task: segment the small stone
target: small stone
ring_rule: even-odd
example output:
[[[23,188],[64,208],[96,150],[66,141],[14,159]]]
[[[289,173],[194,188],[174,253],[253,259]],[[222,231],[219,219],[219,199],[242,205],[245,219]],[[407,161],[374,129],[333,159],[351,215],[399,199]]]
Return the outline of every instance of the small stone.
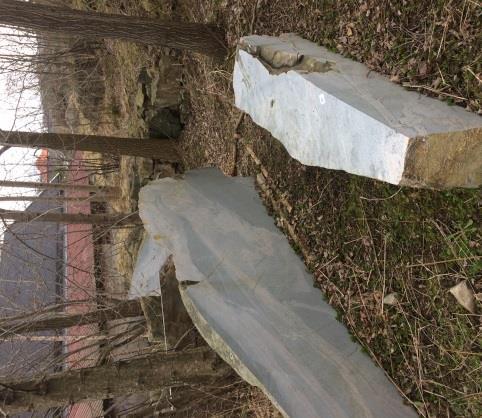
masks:
[[[476,308],[475,303],[475,298],[474,293],[471,288],[467,283],[467,281],[463,281],[458,284],[452,287],[449,291],[456,299],[458,303],[471,313],[475,313]]]

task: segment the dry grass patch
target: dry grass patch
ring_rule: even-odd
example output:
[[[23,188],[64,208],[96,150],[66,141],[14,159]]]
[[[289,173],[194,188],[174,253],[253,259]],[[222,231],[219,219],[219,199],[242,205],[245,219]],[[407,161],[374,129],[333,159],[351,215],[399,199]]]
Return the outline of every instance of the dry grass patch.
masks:
[[[317,284],[353,334],[375,361],[383,367],[409,403],[424,417],[479,417],[482,413],[481,311],[471,314],[459,305],[449,291],[457,282],[466,281],[475,293],[481,292],[482,251],[479,191],[438,192],[401,188],[339,172],[303,166],[290,158],[280,144],[246,117],[241,126],[237,162],[234,129],[240,113],[232,105],[231,75],[233,55],[220,65],[201,57],[185,57],[186,125],[182,141],[188,167],[218,166],[227,174],[232,174],[235,164],[242,175],[258,175],[260,168],[246,151],[245,144],[250,146],[268,174],[267,184],[270,194],[282,203],[273,208],[271,199],[266,199],[267,206],[313,273]],[[248,32],[254,15],[256,32],[274,34],[292,31],[364,62],[372,68],[391,76],[394,81],[417,86],[422,91],[476,111],[480,111],[479,49],[474,48],[480,28],[480,10],[474,2],[364,2],[333,2],[299,1],[258,2],[246,1],[196,2],[176,10],[190,20],[215,21],[227,28],[229,44]]]

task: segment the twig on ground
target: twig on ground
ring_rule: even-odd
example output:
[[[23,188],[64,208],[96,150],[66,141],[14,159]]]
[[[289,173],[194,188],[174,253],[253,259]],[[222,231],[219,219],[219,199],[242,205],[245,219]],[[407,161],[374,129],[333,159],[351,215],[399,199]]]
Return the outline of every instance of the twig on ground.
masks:
[[[420,88],[437,94],[446,96],[454,98],[460,100],[467,101],[468,99],[463,97],[448,93],[446,93],[428,86],[422,85],[413,85],[409,83],[404,83],[403,86],[407,88],[411,88],[416,89]]]
[[[261,4],[261,0],[256,0],[256,4],[254,5],[253,10],[252,18],[250,24],[249,31],[252,35],[254,28],[257,18],[257,11]]]
[[[389,196],[385,198],[369,198],[362,196],[360,196],[360,199],[368,201],[383,201],[388,200],[393,198],[397,195],[399,194],[402,189],[403,188],[399,188],[396,192]]]

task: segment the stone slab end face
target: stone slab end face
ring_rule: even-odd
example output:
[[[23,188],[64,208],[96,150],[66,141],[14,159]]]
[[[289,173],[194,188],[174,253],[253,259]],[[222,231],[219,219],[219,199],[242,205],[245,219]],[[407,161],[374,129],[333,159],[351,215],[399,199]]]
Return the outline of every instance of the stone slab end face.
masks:
[[[461,108],[409,91],[378,74],[369,71],[367,67],[292,34],[286,34],[279,37],[249,36],[240,40],[234,71],[233,82],[236,106],[250,115],[254,122],[266,129],[283,144],[291,156],[304,164],[339,170],[388,182],[393,184],[440,189],[460,187],[476,188],[482,184],[482,118]]]

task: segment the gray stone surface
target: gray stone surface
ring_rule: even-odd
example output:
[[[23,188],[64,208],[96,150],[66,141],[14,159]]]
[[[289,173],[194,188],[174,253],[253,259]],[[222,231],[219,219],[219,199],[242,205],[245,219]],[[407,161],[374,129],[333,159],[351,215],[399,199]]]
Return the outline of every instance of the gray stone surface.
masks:
[[[477,187],[482,184],[482,118],[461,108],[407,90],[364,66],[292,34],[287,34],[280,37],[250,36],[241,39],[236,59],[233,80],[236,106],[250,115],[255,123],[270,131],[272,135],[281,141],[291,156],[304,164],[340,170],[397,184],[430,188]]]
[[[228,178],[215,168],[188,172],[184,179],[166,178],[152,182],[140,191],[140,213],[149,236],[140,249],[131,289],[131,298],[159,292],[159,270],[167,258],[172,254],[184,304],[194,323],[207,342],[247,381],[261,388],[286,416],[305,418],[369,418],[408,418],[417,416],[413,410],[404,404],[402,398],[384,374],[350,337],[344,326],[336,320],[335,312],[323,299],[319,290],[313,287],[313,279],[265,210],[250,178]]]

